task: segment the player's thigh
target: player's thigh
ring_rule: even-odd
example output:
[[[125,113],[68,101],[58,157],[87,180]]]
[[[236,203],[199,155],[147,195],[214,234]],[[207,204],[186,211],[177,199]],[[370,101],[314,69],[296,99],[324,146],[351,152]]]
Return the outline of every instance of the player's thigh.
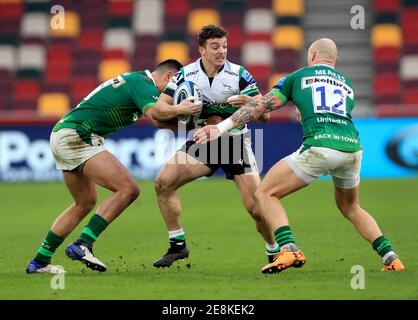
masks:
[[[155,182],[157,189],[162,187],[165,188],[172,188],[176,189],[187,183],[196,179],[203,176],[209,175],[211,172],[210,168],[186,153],[182,151],[177,151],[161,169],[156,178]]]
[[[305,181],[298,177],[298,175],[294,172],[285,159],[282,159],[271,168],[270,169],[262,181],[257,191],[257,193],[268,195],[273,195],[277,197],[281,198],[308,185]]]
[[[343,189],[352,189],[358,186],[360,182],[360,171],[362,159],[362,150],[353,153],[336,151],[334,152],[339,152],[338,156],[340,165],[334,169],[330,172],[333,178],[334,186]]]
[[[63,171],[64,181],[67,187],[76,203],[89,206],[93,206],[96,204],[97,198],[96,184],[92,181],[86,176],[81,173],[73,172],[69,172]]]
[[[83,170],[83,174],[90,178],[94,182],[112,191],[114,191],[126,188],[137,188],[137,184],[128,171],[119,161],[115,156],[108,151],[103,151],[90,158],[85,164]]]
[[[334,190],[334,194],[337,207],[343,212],[346,212],[348,209],[353,207],[359,205],[359,185],[358,185],[353,188],[342,188],[335,186]]]

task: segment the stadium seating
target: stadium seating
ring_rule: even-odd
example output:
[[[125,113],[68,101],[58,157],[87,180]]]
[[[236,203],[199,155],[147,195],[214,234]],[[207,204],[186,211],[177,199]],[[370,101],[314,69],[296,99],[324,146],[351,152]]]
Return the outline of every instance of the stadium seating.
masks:
[[[300,42],[304,39],[299,25],[290,26],[290,32],[298,35],[295,43],[286,38],[287,25],[279,33],[279,41],[272,39],[272,31],[280,23],[276,17],[303,16],[303,0],[296,0],[291,2],[266,0],[222,0],[218,1],[166,0],[109,0],[104,3],[100,0],[86,0],[78,1],[62,0],[59,4],[65,8],[65,28],[50,28],[51,6],[50,1],[34,0],[0,1],[0,92],[2,96],[0,110],[31,110],[42,115],[59,115],[70,107],[74,106],[100,83],[120,73],[132,70],[151,69],[159,62],[168,58],[176,58],[185,64],[199,57],[196,36],[202,26],[210,23],[223,25],[229,32],[228,41],[228,57],[231,61],[244,64],[255,77],[262,92],[268,91],[271,74],[280,71],[289,71],[290,66],[296,66],[301,49]],[[54,103],[54,110],[45,106],[49,103]]]
[[[418,5],[418,1],[414,0],[373,0],[373,6],[375,13],[375,24],[372,30],[371,39],[375,69],[374,88],[374,98],[376,113],[379,116],[405,116],[418,115]]]

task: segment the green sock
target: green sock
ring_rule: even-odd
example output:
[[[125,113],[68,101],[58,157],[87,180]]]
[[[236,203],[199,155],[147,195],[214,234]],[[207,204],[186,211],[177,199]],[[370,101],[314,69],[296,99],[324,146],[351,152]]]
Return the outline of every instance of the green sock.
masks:
[[[387,253],[393,250],[390,242],[382,235],[373,241],[372,246],[375,251],[382,257]]]
[[[276,241],[280,248],[289,243],[295,243],[295,239],[291,230],[290,231],[290,226],[283,226],[279,228],[274,232],[274,233]]]
[[[97,239],[98,236],[105,230],[108,225],[107,221],[102,218],[101,216],[96,213],[93,216],[83,230],[80,236],[77,240],[77,241],[87,243],[88,245],[92,245]]]
[[[64,239],[60,237],[51,231],[49,231],[45,239],[42,244],[38,250],[37,254],[34,259],[36,261],[43,264],[49,264],[53,255],[58,247],[61,245],[64,240]]]

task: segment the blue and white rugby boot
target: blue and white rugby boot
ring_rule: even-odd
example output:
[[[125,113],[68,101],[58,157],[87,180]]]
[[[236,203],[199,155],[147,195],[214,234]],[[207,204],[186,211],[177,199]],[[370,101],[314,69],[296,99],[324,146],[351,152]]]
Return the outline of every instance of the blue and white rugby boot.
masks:
[[[65,252],[67,256],[73,260],[77,260],[83,263],[89,268],[96,271],[103,272],[107,270],[106,265],[94,256],[93,253],[92,247],[82,243],[73,242],[67,247]]]
[[[28,264],[26,268],[26,274],[42,273],[57,274],[62,274],[66,272],[61,268],[60,267],[49,264],[41,264],[34,260],[31,260]]]

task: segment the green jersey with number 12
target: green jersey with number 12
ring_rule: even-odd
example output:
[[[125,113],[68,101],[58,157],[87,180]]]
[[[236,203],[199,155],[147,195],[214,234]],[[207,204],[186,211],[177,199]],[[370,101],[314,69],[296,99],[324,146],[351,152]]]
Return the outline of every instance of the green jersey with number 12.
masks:
[[[280,98],[283,102],[292,101],[300,111],[302,120],[303,132],[303,145],[308,146],[325,147],[347,152],[355,152],[361,149],[358,132],[355,127],[352,120],[351,112],[355,105],[355,96],[353,87],[350,80],[332,67],[327,65],[317,65],[300,69],[279,80],[270,92]]]
[[[105,137],[122,128],[129,126],[135,122],[150,108],[154,106],[160,94],[159,90],[155,85],[152,75],[148,70],[145,71],[126,73],[109,80],[100,85],[87,96],[73,109],[58,122],[52,130],[57,131],[63,128],[71,128],[75,129],[83,141],[90,144],[92,133]]]

